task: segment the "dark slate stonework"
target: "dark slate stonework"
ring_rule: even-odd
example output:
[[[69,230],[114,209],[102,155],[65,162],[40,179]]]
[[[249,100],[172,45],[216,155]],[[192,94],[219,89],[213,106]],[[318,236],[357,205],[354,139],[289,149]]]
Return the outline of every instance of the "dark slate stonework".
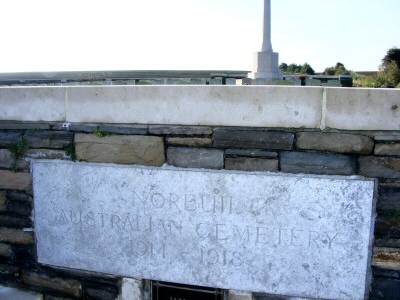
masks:
[[[45,130],[49,130],[51,126],[47,123],[40,123],[18,122],[0,121],[0,129],[15,130],[32,130],[36,129]]]
[[[304,173],[309,174],[332,175],[352,175],[356,174],[357,166],[357,162],[355,157],[337,154],[326,154],[306,152],[283,152],[280,154],[281,160],[281,171],[288,173]]]
[[[211,135],[213,131],[211,127],[199,126],[193,126],[163,125],[149,125],[149,133],[159,135]]]
[[[372,290],[370,300],[380,299],[385,300],[396,300],[400,299],[400,280],[388,279],[378,278],[374,278],[372,282]]]
[[[148,133],[148,126],[146,125],[126,126],[110,125],[101,125],[103,126],[99,126],[98,130],[100,131],[104,131],[112,133],[120,134],[135,135],[144,135]]]
[[[225,159],[225,169],[230,170],[256,171],[269,172],[279,172],[279,164],[278,159],[253,158],[249,157],[230,157]]]
[[[44,148],[57,149],[61,149],[73,143],[74,136],[74,132],[56,131],[28,131],[25,135],[29,147],[34,148]]]
[[[173,147],[169,147],[167,151],[167,160],[168,164],[179,167],[188,168],[199,168],[218,169],[222,169],[224,165],[224,153],[222,150],[203,148],[189,148]]]
[[[381,188],[379,191],[379,199],[377,202],[377,209],[384,210],[399,210],[400,212],[400,190],[392,189]]]
[[[92,124],[76,124],[72,123],[68,125],[70,126],[65,126],[65,123],[57,123],[56,125],[55,123],[52,129],[58,131],[69,131],[83,133],[93,133],[97,128],[98,130],[98,125]]]
[[[3,226],[15,228],[21,228],[19,229],[30,227],[33,225],[32,221],[26,218],[23,218],[14,216],[4,215],[0,215],[0,226]]]
[[[371,154],[373,150],[374,146],[374,142],[370,137],[362,135],[353,134],[333,133],[311,132],[301,132],[296,135],[296,144],[297,148],[307,150],[314,150],[344,153]]]
[[[278,157],[278,153],[276,152],[265,151],[257,150],[250,150],[232,149],[228,149],[224,151],[226,156],[235,157],[243,156],[244,157],[259,157],[272,158],[276,158]]]
[[[243,130],[239,130],[217,129],[214,133],[214,141],[213,146],[219,148],[233,148],[256,149],[285,150],[291,150],[292,148],[294,138],[294,134],[285,132],[271,131]]]
[[[400,239],[400,221],[396,218],[387,217],[379,215],[377,216],[375,223],[375,237],[387,238]]]
[[[22,133],[20,132],[1,132],[0,130],[0,146],[5,147],[3,146],[8,146],[12,144],[17,144],[19,140],[22,136]]]
[[[369,156],[367,157],[359,157],[359,174],[367,177],[390,178],[400,178],[400,158],[378,157]]]

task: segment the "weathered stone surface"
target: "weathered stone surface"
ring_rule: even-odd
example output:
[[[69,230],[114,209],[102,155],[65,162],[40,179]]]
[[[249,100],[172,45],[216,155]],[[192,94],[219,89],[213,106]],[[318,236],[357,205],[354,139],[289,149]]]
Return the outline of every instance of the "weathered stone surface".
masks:
[[[356,174],[356,169],[357,161],[353,157],[337,154],[326,154],[303,152],[283,152],[280,154],[281,158],[281,171],[289,173],[302,173],[334,175],[352,175]]]
[[[8,146],[12,144],[17,144],[19,140],[22,136],[22,133],[18,132],[1,132],[0,130],[0,146]]]
[[[27,218],[23,218],[14,216],[4,215],[0,215],[0,226],[3,226],[17,228],[23,228],[30,227],[32,226],[32,222],[31,220]]]
[[[39,263],[137,278],[141,278],[230,289],[328,299],[363,299],[368,289],[367,273],[372,239],[371,233],[373,212],[374,180],[321,176],[308,176],[203,170],[104,165],[58,161],[37,161],[33,163],[35,200],[35,228]],[[61,175],[64,180],[53,180]]]
[[[82,289],[83,293],[86,297],[90,299],[113,300],[119,299],[118,298],[119,291],[117,286],[102,282],[101,283],[97,283],[88,281],[83,281],[82,285]]]
[[[150,125],[149,128],[149,133],[153,134],[162,135],[211,135],[213,131],[211,127],[197,126],[181,126],[155,125]]]
[[[187,168],[194,168],[217,169],[222,169],[224,165],[224,153],[222,150],[201,148],[190,148],[172,147],[167,148],[167,160],[168,164],[173,166]]]
[[[59,159],[68,160],[71,158],[67,153],[66,151],[62,150],[42,149],[29,149],[24,152],[24,156],[35,159]]]
[[[17,191],[19,192],[12,191],[8,191],[7,194],[7,199],[12,200],[10,201],[14,201],[31,202],[32,201],[32,197],[28,194],[23,192]]]
[[[212,140],[209,138],[202,138],[190,137],[186,138],[178,137],[167,137],[166,140],[166,144],[168,145],[177,146],[198,147],[211,147],[212,145]]]
[[[265,151],[255,150],[251,150],[233,149],[226,149],[225,151],[225,155],[227,156],[238,157],[236,156],[253,157],[261,157],[272,158],[276,158],[278,157],[278,153],[276,152]]]
[[[28,284],[51,290],[78,298],[81,297],[81,285],[79,281],[71,279],[64,279],[56,277],[51,277],[45,274],[37,273],[25,270],[22,270],[21,277],[22,281]]]
[[[396,134],[391,135],[385,134],[375,135],[374,138],[374,140],[379,141],[400,141],[400,134],[398,133]]]
[[[256,158],[240,157],[235,158],[225,158],[225,169],[230,170],[256,171],[260,171],[279,172],[279,163],[278,159],[270,159]]]
[[[230,148],[228,147],[251,149],[261,149],[284,150],[291,150],[292,148],[294,138],[294,134],[285,132],[269,131],[233,130],[217,129],[219,130],[215,130],[214,135],[213,146],[221,148]]]
[[[31,186],[31,178],[30,173],[20,173],[22,172],[15,173],[11,171],[5,170],[0,170],[0,189],[7,189],[26,190],[30,190]]]
[[[143,282],[141,279],[127,278],[122,278],[121,283],[121,287],[120,300],[143,299]]]
[[[400,158],[376,157],[369,156],[367,157],[359,157],[359,174],[368,177],[391,178],[400,178]]]
[[[18,276],[19,270],[19,268],[14,266],[0,264],[0,274],[9,275],[11,275]]]
[[[58,131],[27,131],[25,134],[26,140],[30,148],[43,148],[60,149],[64,148],[72,143],[74,138],[74,132]]]
[[[35,122],[16,122],[4,121],[0,121],[0,129],[13,130],[33,130],[37,129],[44,130],[49,130],[51,126],[47,123]]]
[[[377,209],[384,210],[399,210],[400,212],[400,191],[399,191],[392,189],[381,188],[379,191],[380,196],[377,202]]]
[[[33,233],[31,232],[27,232],[16,229],[1,227],[0,228],[0,242],[4,242],[17,244],[28,245],[34,244],[34,240]]]
[[[75,144],[76,158],[79,160],[83,160],[91,162],[116,163],[121,164],[135,164],[160,166],[165,163],[164,145],[162,137],[144,136],[124,136],[108,136],[101,138],[87,134],[75,134]]]
[[[7,203],[6,193],[5,191],[1,191],[0,189],[0,212],[5,212],[6,210],[6,201]]]
[[[0,299],[5,300],[43,300],[43,295],[31,292],[19,290],[15,288],[0,286]]]
[[[400,238],[400,220],[393,218],[389,218],[377,215],[379,216],[376,218],[375,227],[375,236],[378,236],[384,238]]]
[[[0,149],[0,168],[11,168],[12,164],[14,163],[14,159],[12,154],[11,153],[8,149]]]
[[[372,264],[373,266],[385,269],[392,270],[400,270],[400,249],[396,248],[391,248],[375,247],[374,250]]]
[[[399,91],[395,89],[361,89],[345,88],[341,89],[335,88],[326,88],[326,127],[331,128],[347,130],[400,130],[400,124]]]
[[[374,246],[378,247],[395,248],[400,248],[400,239],[382,239],[376,238],[374,241]]]
[[[14,161],[14,157],[11,152],[7,149],[0,149],[0,168],[8,168],[8,169],[12,168],[14,163],[15,163],[19,170],[28,169],[29,169],[30,163],[24,160],[20,159]]]
[[[370,299],[377,300],[377,299],[388,300],[396,300],[400,299],[400,280],[387,279],[383,278],[374,278],[372,282],[372,288],[371,295]]]
[[[383,155],[396,156],[400,156],[400,143],[386,144],[381,144],[379,143],[375,145],[374,154],[377,155]]]
[[[126,125],[102,125],[97,129],[100,131],[104,131],[112,133],[122,134],[131,135],[144,135],[148,133],[148,126],[146,125],[136,125],[132,126]]]
[[[9,257],[13,254],[12,253],[11,245],[6,244],[2,243],[0,243],[0,256]]]
[[[69,123],[62,122],[64,123],[57,123],[53,125],[52,129],[58,131],[69,131],[83,133],[92,133],[99,128],[97,124],[88,124],[82,123],[84,124],[71,123],[67,122]]]
[[[252,300],[253,298],[253,296],[251,292],[247,292],[232,290],[229,291],[228,300]]]
[[[352,134],[334,133],[310,132],[301,132],[296,135],[296,144],[297,148],[307,150],[314,150],[334,152],[343,153],[348,153],[369,154],[373,152],[374,143],[372,139],[368,136]]]
[[[9,201],[8,200],[7,207],[7,212],[9,212],[15,214],[29,216],[31,215],[32,208],[30,203],[25,202]]]

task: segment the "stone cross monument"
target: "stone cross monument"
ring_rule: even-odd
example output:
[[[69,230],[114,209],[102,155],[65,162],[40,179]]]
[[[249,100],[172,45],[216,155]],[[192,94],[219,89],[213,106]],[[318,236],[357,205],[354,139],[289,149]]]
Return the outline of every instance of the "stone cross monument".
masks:
[[[271,0],[264,0],[264,9],[263,32],[263,40],[262,45],[261,52],[255,52],[253,58],[253,72],[249,74],[249,77],[256,79],[265,79],[269,80],[282,77],[279,70],[279,53],[273,52],[271,40]]]

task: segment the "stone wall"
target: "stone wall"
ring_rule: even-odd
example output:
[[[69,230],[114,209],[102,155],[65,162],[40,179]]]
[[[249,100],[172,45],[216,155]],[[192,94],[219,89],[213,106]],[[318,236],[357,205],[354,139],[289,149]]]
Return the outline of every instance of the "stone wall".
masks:
[[[332,97],[324,89],[300,88],[285,90],[269,90],[265,87],[266,101],[254,99],[261,95],[260,90],[247,90],[254,102],[235,102],[238,93],[226,92],[222,95],[208,94],[208,98],[226,99],[225,112],[220,111],[215,102],[210,103],[208,111],[188,109],[192,114],[183,118],[180,126],[174,124],[177,117],[172,115],[168,107],[148,93],[149,107],[158,101],[158,108],[139,118],[150,120],[139,124],[115,122],[119,117],[102,108],[102,103],[114,92],[121,96],[121,91],[100,90],[103,95],[95,105],[92,101],[91,111],[78,111],[79,116],[70,115],[74,108],[63,106],[61,111],[66,111],[66,117],[50,99],[60,91],[46,90],[0,89],[0,155],[0,285],[8,286],[34,292],[44,299],[124,299],[125,281],[131,284],[144,284],[144,297],[148,297],[149,285],[147,281],[140,283],[116,276],[55,268],[38,264],[35,252],[35,227],[32,209],[33,205],[32,180],[30,170],[30,159],[54,159],[123,164],[135,164],[159,167],[166,163],[176,167],[274,172],[377,177],[379,184],[372,275],[371,299],[398,299],[400,295],[400,134],[398,106],[400,102],[400,90],[373,95],[377,90],[332,89]],[[245,113],[254,109],[254,115],[271,110],[275,120],[264,120],[269,126],[260,126],[256,116],[244,126],[235,110],[238,105]],[[314,96],[322,100],[314,102],[321,108],[309,118],[297,119],[308,112]],[[99,90],[90,90],[90,97],[81,90],[81,106],[85,106]],[[282,116],[280,109],[286,102],[295,108],[292,116]],[[186,97],[198,99],[204,90],[186,88],[192,93]],[[279,299],[273,296],[254,294],[254,298],[260,300]],[[167,90],[164,100],[176,101],[174,94]],[[24,101],[12,103],[10,94],[19,95]],[[202,114],[205,125],[197,120],[192,119]],[[119,99],[115,106],[120,108],[125,100]],[[74,122],[87,116],[92,116],[85,122]],[[155,118],[166,120],[163,124],[154,123]],[[309,125],[295,126],[297,121]],[[282,101],[274,102],[282,93]],[[325,126],[335,121],[337,126]],[[182,110],[176,106],[177,113],[182,114]],[[225,121],[225,115],[230,116],[229,121]],[[239,299],[250,298],[248,294]],[[280,125],[271,126],[273,121]]]

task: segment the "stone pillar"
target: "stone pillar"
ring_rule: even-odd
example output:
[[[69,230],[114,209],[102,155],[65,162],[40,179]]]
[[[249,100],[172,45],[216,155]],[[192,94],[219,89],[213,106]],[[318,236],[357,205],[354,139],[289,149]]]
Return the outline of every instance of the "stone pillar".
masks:
[[[263,31],[263,40],[262,45],[261,52],[255,52],[253,58],[253,72],[249,74],[249,77],[255,79],[266,79],[266,83],[272,79],[277,79],[282,77],[279,70],[279,53],[273,52],[271,40],[271,0],[264,0],[264,8]]]
[[[271,38],[271,5],[270,0],[264,0],[264,10],[263,31],[263,40],[262,47],[261,51],[264,52],[268,51],[271,52],[273,51],[272,47]]]

